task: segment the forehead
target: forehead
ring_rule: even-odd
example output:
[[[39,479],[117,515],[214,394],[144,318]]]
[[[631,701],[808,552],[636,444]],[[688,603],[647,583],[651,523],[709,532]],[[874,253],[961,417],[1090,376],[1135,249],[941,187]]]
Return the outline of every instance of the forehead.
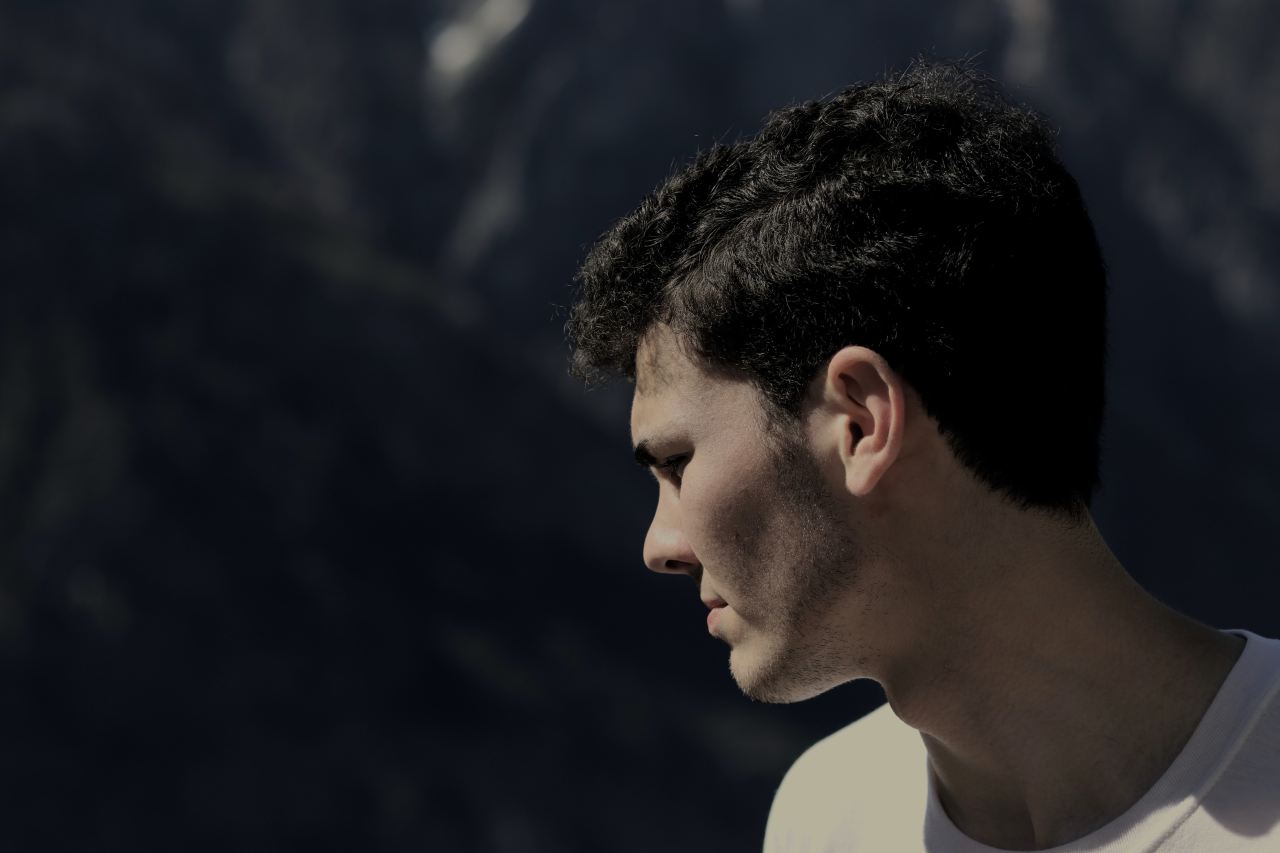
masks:
[[[671,430],[694,432],[711,429],[718,423],[736,421],[739,427],[757,422],[760,409],[757,393],[750,383],[712,372],[693,361],[674,333],[667,326],[658,325],[645,335],[636,354],[636,385],[631,414],[632,439],[637,442]]]
[[[688,356],[676,335],[666,325],[655,325],[641,338],[636,354],[636,394],[646,396],[656,396],[679,380],[693,380],[698,372],[697,366]]]

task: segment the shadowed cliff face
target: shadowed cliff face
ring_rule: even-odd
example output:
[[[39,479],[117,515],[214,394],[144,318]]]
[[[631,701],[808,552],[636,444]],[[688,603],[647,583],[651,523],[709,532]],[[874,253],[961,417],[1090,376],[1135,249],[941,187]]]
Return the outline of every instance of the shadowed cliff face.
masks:
[[[4,846],[13,849],[314,849],[563,850],[748,849],[758,845],[773,787],[799,750],[878,700],[864,683],[794,708],[753,705],[736,693],[691,585],[645,574],[638,558],[653,488],[628,462],[625,385],[584,393],[566,377],[561,326],[573,271],[591,240],[696,149],[752,132],[770,109],[830,92],[932,48],[939,55],[970,53],[1061,126],[1063,155],[1080,179],[1111,267],[1112,374],[1099,524],[1131,571],[1163,598],[1205,621],[1277,635],[1273,572],[1280,458],[1270,436],[1280,416],[1276,241],[1280,211],[1280,62],[1266,37],[1280,22],[1272,4],[1140,3],[1064,11],[1045,2],[897,3],[602,4],[486,0],[454,3],[12,3],[0,12],[0,265],[0,659],[5,677]]]

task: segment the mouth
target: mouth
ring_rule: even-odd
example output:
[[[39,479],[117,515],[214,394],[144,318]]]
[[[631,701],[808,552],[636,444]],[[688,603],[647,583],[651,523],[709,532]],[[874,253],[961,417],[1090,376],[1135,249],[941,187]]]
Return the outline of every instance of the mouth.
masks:
[[[716,622],[728,606],[718,598],[708,598],[704,603],[709,609],[707,613],[707,629],[709,633],[716,634]]]

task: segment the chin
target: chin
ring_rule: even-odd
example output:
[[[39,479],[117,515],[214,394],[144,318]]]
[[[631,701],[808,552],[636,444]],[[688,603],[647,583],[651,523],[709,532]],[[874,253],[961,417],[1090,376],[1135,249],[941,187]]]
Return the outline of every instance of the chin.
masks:
[[[729,660],[730,674],[745,696],[755,701],[772,704],[790,704],[813,698],[837,686],[841,681],[821,677],[812,663],[776,649],[763,655],[756,649],[737,646],[732,649]]]

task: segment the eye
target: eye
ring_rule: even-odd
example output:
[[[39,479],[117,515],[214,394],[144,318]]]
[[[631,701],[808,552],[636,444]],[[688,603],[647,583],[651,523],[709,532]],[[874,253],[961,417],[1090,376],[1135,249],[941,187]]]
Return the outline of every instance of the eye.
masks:
[[[689,454],[683,454],[667,458],[655,467],[667,474],[673,481],[677,485],[681,484],[684,468],[689,459]]]

